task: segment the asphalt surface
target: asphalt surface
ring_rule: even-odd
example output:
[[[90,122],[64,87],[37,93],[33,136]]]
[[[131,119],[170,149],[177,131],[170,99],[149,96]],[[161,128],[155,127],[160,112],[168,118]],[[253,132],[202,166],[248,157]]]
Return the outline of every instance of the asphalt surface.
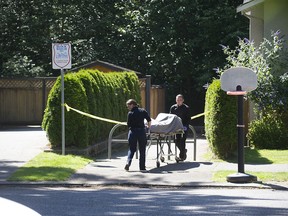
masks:
[[[123,215],[127,216],[131,215],[140,216],[165,216],[218,215],[222,215],[229,216],[233,215],[240,216],[267,216],[287,216],[288,206],[288,202],[287,191],[281,190],[262,189],[254,188],[245,189],[241,188],[151,188],[129,187],[96,187],[92,188],[82,187],[36,187],[6,186],[0,188],[0,202],[1,216],[32,215],[22,211],[17,214],[11,214],[11,204],[7,210],[7,201],[12,201],[30,208],[44,216],[112,216]],[[5,199],[6,203],[1,206],[1,196]],[[13,207],[14,212],[16,207]]]
[[[46,137],[45,133],[40,126],[24,126],[22,127],[12,127],[0,128],[0,182],[6,182],[7,178],[20,167],[22,166],[37,155],[43,151],[45,147],[49,142]]]
[[[156,161],[157,153],[156,145],[152,145],[147,151],[146,166],[147,172],[140,172],[138,165],[139,161],[135,158],[132,162],[129,172],[125,171],[124,167],[126,163],[126,156],[128,148],[127,144],[121,144],[124,145],[122,149],[114,149],[112,152],[112,159],[107,159],[107,154],[105,153],[96,157],[94,161],[82,169],[77,171],[68,181],[62,182],[42,182],[38,183],[28,182],[10,182],[6,180],[12,173],[28,161],[44,150],[49,142],[44,131],[39,127],[35,126],[21,127],[0,129],[0,184],[39,184],[80,186],[99,185],[123,185],[171,187],[249,187],[269,188],[288,189],[288,182],[266,182],[264,183],[260,181],[252,183],[231,183],[227,182],[219,183],[213,181],[212,178],[213,173],[219,170],[231,170],[237,172],[237,163],[206,162],[203,156],[208,150],[207,140],[199,138],[196,145],[196,161],[193,160],[193,143],[187,144],[188,153],[187,154],[187,161],[176,163],[174,154],[170,156],[164,155],[164,162],[159,161],[161,167],[157,167]],[[254,172],[288,172],[288,164],[271,164],[259,165],[245,164],[245,173]],[[167,145],[164,145],[164,153],[167,153]],[[174,153],[175,149],[173,144],[171,148]]]

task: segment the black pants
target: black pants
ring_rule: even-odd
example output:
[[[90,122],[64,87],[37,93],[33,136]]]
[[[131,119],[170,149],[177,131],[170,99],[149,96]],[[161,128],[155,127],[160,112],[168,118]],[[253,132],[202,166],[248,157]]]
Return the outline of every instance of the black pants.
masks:
[[[175,143],[180,152],[179,156],[180,158],[184,158],[184,156],[186,152],[186,139],[188,134],[188,130],[187,130],[183,133],[185,134],[176,134],[175,141]]]
[[[139,154],[140,152],[139,169],[141,170],[145,170],[146,150],[147,140],[146,136],[146,132],[144,128],[137,128],[135,129],[130,129],[128,135],[129,148],[128,153],[127,160],[127,164],[130,166],[132,162],[133,157],[137,149],[137,142],[139,145]]]

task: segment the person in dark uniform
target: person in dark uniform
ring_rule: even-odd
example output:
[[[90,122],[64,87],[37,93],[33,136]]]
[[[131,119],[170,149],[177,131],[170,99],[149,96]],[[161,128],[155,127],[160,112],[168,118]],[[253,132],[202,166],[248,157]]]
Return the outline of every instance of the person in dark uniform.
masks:
[[[151,119],[149,115],[145,109],[139,108],[138,104],[137,103],[134,99],[129,99],[126,103],[127,107],[129,110],[127,118],[127,124],[129,129],[128,136],[129,149],[128,151],[127,162],[124,169],[128,172],[134,155],[137,149],[137,141],[139,145],[140,158],[139,163],[139,167],[141,171],[146,170],[145,164],[146,160],[146,147],[147,143],[146,132],[144,123],[144,119],[146,119],[148,123],[147,126],[149,129],[151,125]]]
[[[170,113],[173,114],[174,114],[181,118],[183,126],[184,126],[184,134],[177,134],[175,139],[175,143],[178,148],[180,152],[179,156],[179,160],[183,160],[182,161],[186,160],[187,156],[186,141],[187,136],[190,122],[191,119],[190,114],[190,110],[189,106],[184,103],[184,99],[183,95],[179,94],[176,97],[176,104],[172,105],[170,109]]]

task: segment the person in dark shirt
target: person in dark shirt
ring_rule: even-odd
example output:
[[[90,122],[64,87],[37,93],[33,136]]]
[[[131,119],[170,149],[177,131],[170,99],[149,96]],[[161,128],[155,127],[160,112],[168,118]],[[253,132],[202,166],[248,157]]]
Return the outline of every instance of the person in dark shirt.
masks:
[[[184,99],[183,95],[179,94],[176,97],[176,104],[172,105],[170,109],[170,113],[173,114],[174,114],[181,118],[184,129],[184,134],[177,134],[175,139],[175,143],[178,148],[180,152],[178,160],[182,160],[182,161],[186,160],[187,156],[186,141],[187,136],[190,122],[191,118],[190,115],[190,111],[189,106],[184,103]]]
[[[128,172],[134,155],[137,149],[137,141],[139,145],[140,158],[139,163],[139,167],[141,171],[146,170],[145,164],[146,160],[146,147],[147,143],[146,132],[145,128],[144,119],[146,119],[148,123],[147,126],[149,129],[151,125],[151,119],[147,111],[139,107],[137,103],[134,99],[129,99],[126,103],[127,107],[129,110],[127,118],[127,124],[129,129],[128,136],[129,149],[128,151],[127,162],[124,169]]]

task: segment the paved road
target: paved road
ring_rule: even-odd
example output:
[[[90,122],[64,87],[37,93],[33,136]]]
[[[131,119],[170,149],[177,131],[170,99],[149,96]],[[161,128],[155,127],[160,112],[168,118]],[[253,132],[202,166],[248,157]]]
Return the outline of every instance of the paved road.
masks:
[[[161,167],[156,169],[155,158],[155,145],[148,151],[147,164],[148,173],[139,172],[137,159],[134,160],[130,172],[125,172],[123,168],[126,160],[126,151],[119,151],[113,154],[113,160],[97,157],[95,161],[76,173],[64,184],[71,185],[77,183],[90,185],[129,184],[135,185],[139,184],[141,188],[106,188],[100,187],[96,189],[90,188],[59,188],[56,183],[55,188],[35,187],[31,186],[24,187],[10,186],[6,178],[19,167],[43,151],[48,142],[45,134],[40,127],[20,128],[0,131],[0,184],[0,209],[4,211],[5,202],[14,201],[28,207],[43,215],[53,216],[62,215],[148,215],[184,215],[199,214],[203,215],[218,214],[229,215],[233,214],[240,215],[287,215],[287,189],[282,191],[266,189],[260,189],[263,185],[244,184],[248,189],[237,188],[238,185],[226,183],[218,185],[218,189],[200,189],[202,185],[209,188],[215,186],[211,180],[212,173],[216,170],[230,168],[236,171],[236,164],[205,162],[201,157],[207,150],[207,141],[203,139],[197,140],[197,162],[192,161],[193,149],[189,147],[187,162],[176,164],[172,156],[170,161],[166,156],[165,163],[161,163]],[[251,166],[270,170],[287,171],[287,164],[280,167],[271,165],[263,168],[261,165]],[[141,189],[145,184],[163,186],[178,186],[172,189]],[[180,189],[184,186],[194,186],[191,188]],[[234,187],[233,191],[228,187]],[[199,189],[191,189],[199,187]]]
[[[9,176],[12,173],[19,167],[26,163],[26,162],[30,160],[43,151],[44,147],[49,143],[46,137],[46,133],[42,130],[40,126],[30,126],[26,127],[15,127],[11,128],[1,129],[0,134],[0,182],[5,181]]]
[[[2,187],[0,189],[0,197],[15,201],[32,209],[44,216],[66,216],[79,215],[83,216],[106,215],[148,215],[152,216],[165,215],[246,215],[257,215],[261,216],[266,215],[287,215],[288,209],[288,202],[287,191],[264,189],[229,189],[225,188],[219,189],[200,189],[178,188],[163,189],[155,188],[110,188],[106,187],[90,188],[73,188],[17,187]],[[2,211],[1,216],[7,215]]]

